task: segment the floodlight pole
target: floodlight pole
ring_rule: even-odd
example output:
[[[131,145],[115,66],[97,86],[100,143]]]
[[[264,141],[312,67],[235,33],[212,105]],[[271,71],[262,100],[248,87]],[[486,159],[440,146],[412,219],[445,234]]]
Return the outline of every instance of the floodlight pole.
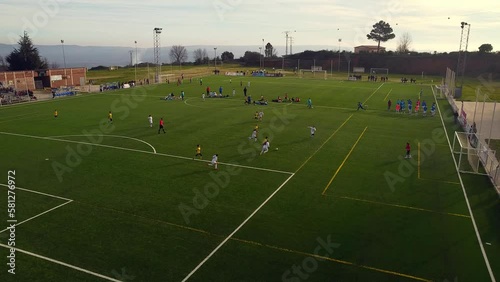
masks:
[[[259,47],[260,52],[258,53],[260,53],[259,62],[259,69],[262,69],[262,47]]]
[[[216,66],[217,67],[216,63],[217,55],[216,56],[217,47],[214,47],[214,71],[215,69],[214,73],[215,75],[217,70]]]
[[[461,22],[461,35],[459,52],[457,68],[457,73],[460,77],[460,84],[459,88],[462,89],[463,86],[464,76],[466,65],[466,60],[468,44],[469,37],[470,31],[470,27],[471,25],[465,22]]]
[[[133,41],[135,42],[135,74],[134,87],[137,83],[137,41]]]
[[[62,47],[63,59],[64,65],[65,70],[66,68],[66,62],[65,55],[64,44],[64,40],[60,40]]]
[[[264,69],[264,65],[265,55],[266,50],[265,52],[264,39],[262,39],[262,47],[264,51],[264,55],[262,59],[262,69]]]
[[[161,70],[160,57],[160,36],[162,29],[157,27],[153,29],[154,43],[154,63],[156,64],[155,79],[155,83],[159,83],[160,81]]]
[[[338,40],[339,44],[338,53],[338,72],[340,72],[340,44],[342,40],[340,37]]]

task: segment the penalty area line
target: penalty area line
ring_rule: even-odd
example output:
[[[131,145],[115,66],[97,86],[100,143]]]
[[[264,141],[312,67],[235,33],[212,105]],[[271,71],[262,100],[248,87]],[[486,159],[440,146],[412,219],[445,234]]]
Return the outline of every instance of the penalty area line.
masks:
[[[110,281],[119,282],[121,281],[104,275],[100,274],[72,265],[53,259],[40,255],[14,247],[13,247],[6,245],[0,243],[0,247],[2,247],[8,249],[14,249],[15,251],[41,259],[57,264],[76,270],[90,275],[104,279]]]
[[[154,152],[135,149],[128,148],[124,147],[120,147],[102,144],[85,142],[76,141],[64,139],[60,139],[51,137],[36,136],[23,134],[4,132],[0,132],[0,134],[15,136],[30,138],[45,140],[63,142],[79,144],[108,148],[133,152],[149,154],[168,157],[173,158],[193,161],[193,157],[187,157],[167,154]],[[236,164],[227,163],[219,162],[221,164],[229,166],[245,168],[255,170],[273,172],[284,174],[293,174],[292,172],[288,172],[264,168],[248,166]]]

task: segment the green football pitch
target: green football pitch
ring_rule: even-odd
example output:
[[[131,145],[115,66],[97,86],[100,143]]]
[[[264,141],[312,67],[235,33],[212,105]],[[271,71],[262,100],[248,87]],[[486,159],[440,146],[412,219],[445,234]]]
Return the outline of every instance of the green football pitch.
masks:
[[[201,86],[196,79],[191,83],[154,85],[4,107],[0,108],[0,190],[4,191],[0,203],[2,226],[0,236],[0,281],[388,281],[488,281],[500,276],[499,204],[497,194],[486,177],[457,174],[447,137],[453,140],[453,117],[445,100],[439,100],[436,116],[430,114],[431,104],[436,101],[429,85],[291,78],[234,78],[208,75]],[[397,114],[394,110],[396,99],[417,100],[421,88],[429,109],[427,114]],[[264,96],[269,105],[244,105],[243,90],[249,81],[248,93],[254,100]],[[207,86],[216,91],[222,86],[225,98],[201,98]],[[301,97],[298,103],[275,103],[270,101],[286,94],[290,97]],[[270,151],[261,155],[261,144],[266,136],[270,142]],[[164,97],[173,92],[177,98],[182,90],[186,98],[166,101]],[[214,154],[219,154],[218,170],[208,165]],[[411,144],[412,158],[404,159],[406,142]],[[259,128],[258,141],[248,139],[257,124]],[[158,120],[165,119],[165,132],[158,133]],[[15,274],[9,273],[11,257],[15,256]],[[197,143],[201,146],[203,159],[195,158]],[[258,111],[265,113],[261,122],[253,118]],[[366,105],[366,110],[357,110],[358,101]],[[147,117],[151,114],[155,123],[151,129]],[[108,122],[108,111],[113,111],[113,123]],[[311,138],[309,125],[318,128]],[[308,98],[312,100],[313,108],[305,106]],[[391,110],[386,109],[389,98],[392,102]],[[15,252],[9,249],[13,241],[16,248]]]

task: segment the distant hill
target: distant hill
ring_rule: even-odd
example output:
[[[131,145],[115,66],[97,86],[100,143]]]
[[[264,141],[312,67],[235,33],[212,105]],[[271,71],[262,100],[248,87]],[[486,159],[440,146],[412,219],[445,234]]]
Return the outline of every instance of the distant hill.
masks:
[[[117,47],[95,46],[64,45],[64,50],[67,67],[85,67],[89,68],[101,65],[110,66],[124,66],[130,64],[130,55],[129,51],[133,52],[132,58],[135,64],[135,51],[133,47]],[[62,67],[64,66],[63,54],[61,45],[36,45],[42,57],[46,57],[50,63],[55,63]],[[217,57],[225,51],[233,52],[235,59],[244,55],[245,51],[259,52],[259,46],[217,46]],[[137,52],[138,62],[153,62],[153,48],[138,48]],[[206,49],[210,58],[214,58],[214,46],[186,46],[188,53],[188,61],[193,61],[193,51],[199,48]],[[305,50],[316,50],[331,49],[332,46],[293,46],[294,53],[301,52]],[[0,44],[0,56],[5,57],[18,45]],[[162,63],[169,63],[170,61],[168,54],[171,46],[161,48],[160,55]],[[284,46],[275,46],[279,51],[284,50]]]

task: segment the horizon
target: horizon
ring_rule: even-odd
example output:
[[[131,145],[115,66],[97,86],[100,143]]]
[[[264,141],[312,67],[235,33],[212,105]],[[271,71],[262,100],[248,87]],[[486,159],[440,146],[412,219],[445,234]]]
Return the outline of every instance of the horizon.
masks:
[[[162,48],[174,45],[193,46],[261,46],[269,41],[281,55],[285,54],[285,30],[293,40],[293,46],[329,46],[328,50],[350,50],[359,45],[377,45],[366,38],[374,23],[383,20],[390,24],[396,35],[396,39],[380,43],[389,50],[395,50],[400,36],[407,32],[413,39],[409,49],[416,52],[451,52],[459,50],[461,35],[460,21],[468,22],[470,26],[469,51],[475,51],[481,44],[490,43],[496,52],[500,45],[500,39],[495,35],[500,26],[496,19],[500,17],[500,4],[492,0],[481,0],[473,4],[457,6],[456,2],[449,0],[438,2],[423,0],[412,3],[402,3],[394,1],[373,5],[371,1],[362,0],[346,3],[322,0],[308,1],[259,0],[249,3],[238,0],[217,0],[210,2],[198,0],[187,0],[181,3],[167,3],[157,0],[140,3],[130,0],[108,0],[97,3],[89,0],[49,0],[35,4],[27,0],[5,0],[0,5],[2,20],[0,43],[15,44],[25,29],[36,46],[57,45],[63,39],[65,46],[110,47],[122,47],[135,48],[135,40],[138,48],[153,48],[152,31],[154,27],[162,27],[161,42]],[[174,18],[157,11],[175,12]]]

